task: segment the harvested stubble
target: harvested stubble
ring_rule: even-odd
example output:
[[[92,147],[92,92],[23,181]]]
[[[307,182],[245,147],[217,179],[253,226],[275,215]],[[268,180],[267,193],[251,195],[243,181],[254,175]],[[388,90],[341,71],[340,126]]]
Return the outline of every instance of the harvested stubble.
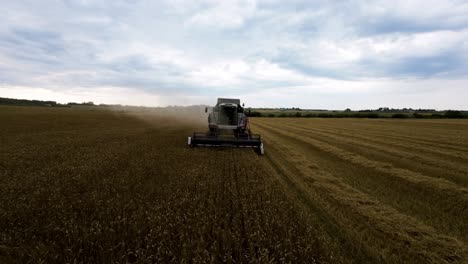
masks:
[[[352,241],[358,256],[367,256],[380,262],[467,263],[468,206],[467,169],[464,160],[468,159],[466,152],[450,153],[454,148],[461,149],[465,146],[456,142],[467,135],[468,121],[410,121],[318,119],[264,119],[258,118],[253,121],[255,131],[262,134],[269,151],[268,162],[289,183],[287,189],[295,189],[305,205],[314,204],[310,211],[322,212],[332,225],[339,226],[337,236],[343,236],[343,240]],[[413,144],[412,148],[405,145],[408,138]],[[432,142],[431,151],[422,151]],[[330,228],[332,233],[337,228]]]

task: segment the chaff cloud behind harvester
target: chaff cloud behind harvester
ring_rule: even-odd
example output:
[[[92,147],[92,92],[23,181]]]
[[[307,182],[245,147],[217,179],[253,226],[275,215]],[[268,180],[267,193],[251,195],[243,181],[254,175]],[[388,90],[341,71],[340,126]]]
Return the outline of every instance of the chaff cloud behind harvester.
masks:
[[[208,125],[209,131],[205,132],[194,132],[192,136],[188,138],[188,144],[193,147],[200,146],[214,147],[219,146],[248,147],[252,147],[260,154],[264,155],[264,147],[260,135],[251,133],[248,116],[245,112],[243,105],[241,107],[240,99],[222,98],[218,98],[217,103],[214,107],[207,107],[204,111],[209,113],[208,118]]]

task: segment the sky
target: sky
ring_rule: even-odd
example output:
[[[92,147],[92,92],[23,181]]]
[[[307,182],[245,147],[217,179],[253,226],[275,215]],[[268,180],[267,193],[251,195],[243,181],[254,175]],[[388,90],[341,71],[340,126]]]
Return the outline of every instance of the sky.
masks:
[[[403,108],[468,109],[468,1],[398,0],[393,1],[383,0],[368,1],[348,0],[339,1],[213,0],[190,1],[174,0],[151,1],[141,0],[40,0],[0,1],[2,20],[0,24],[0,97],[51,100],[64,103],[90,101],[97,103],[139,105],[152,106],[214,104],[217,97],[236,97],[252,107],[298,107],[312,109],[363,109],[383,107]]]

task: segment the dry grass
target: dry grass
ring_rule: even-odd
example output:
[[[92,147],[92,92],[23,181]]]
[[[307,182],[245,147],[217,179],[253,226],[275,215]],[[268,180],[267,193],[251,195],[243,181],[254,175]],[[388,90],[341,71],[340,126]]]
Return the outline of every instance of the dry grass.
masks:
[[[464,160],[468,158],[466,153],[460,152],[458,158],[449,159],[447,153],[458,147],[463,148],[463,144],[454,144],[459,136],[464,137],[468,129],[468,123],[464,121],[420,122],[419,120],[403,121],[296,119],[254,119],[254,130],[262,134],[268,147],[269,164],[273,167],[284,169],[275,171],[292,183],[285,189],[291,189],[291,184],[295,186],[297,192],[306,197],[303,202],[314,204],[331,222],[340,227],[338,232],[358,245],[358,255],[368,255],[382,262],[398,262],[463,263],[467,261],[468,205],[468,190],[465,186],[467,171]],[[414,142],[420,141],[430,144],[424,135],[435,133],[441,142],[431,137],[433,147],[421,146]],[[411,139],[413,146],[406,144],[406,139]],[[446,139],[453,136],[453,143]],[[421,151],[422,147],[432,151]]]

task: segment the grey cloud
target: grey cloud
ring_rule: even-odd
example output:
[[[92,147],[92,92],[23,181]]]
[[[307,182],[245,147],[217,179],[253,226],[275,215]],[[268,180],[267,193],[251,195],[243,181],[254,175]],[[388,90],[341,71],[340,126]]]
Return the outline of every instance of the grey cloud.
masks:
[[[0,39],[1,47],[8,55],[20,60],[28,60],[36,62],[48,64],[56,63],[60,61],[59,56],[62,56],[65,52],[64,43],[60,35],[54,32],[42,30],[44,31],[33,30],[25,28],[13,28],[10,32]]]
[[[0,82],[4,84],[61,89],[68,87],[83,87],[89,89],[104,87],[123,87],[158,94],[210,95],[247,93],[252,94],[273,88],[287,91],[289,87],[310,85],[312,78],[324,78],[334,82],[384,78],[388,80],[437,78],[441,79],[468,78],[468,44],[468,34],[463,33],[468,26],[468,19],[462,17],[467,6],[463,2],[449,1],[437,9],[417,12],[417,7],[389,3],[385,1],[368,2],[364,1],[256,1],[233,1],[220,7],[220,1],[83,1],[67,0],[63,1],[19,1],[0,3],[7,12],[0,30],[0,59]],[[419,47],[439,45],[436,39],[427,38],[411,46],[412,37],[422,32],[437,32],[442,30],[461,36],[451,44],[432,49],[425,54],[411,55],[412,49],[417,53]],[[259,60],[269,63],[272,69],[282,72],[281,77],[266,74],[262,77],[252,72]],[[238,61],[246,65],[235,68]],[[233,68],[219,66],[234,64]]]

